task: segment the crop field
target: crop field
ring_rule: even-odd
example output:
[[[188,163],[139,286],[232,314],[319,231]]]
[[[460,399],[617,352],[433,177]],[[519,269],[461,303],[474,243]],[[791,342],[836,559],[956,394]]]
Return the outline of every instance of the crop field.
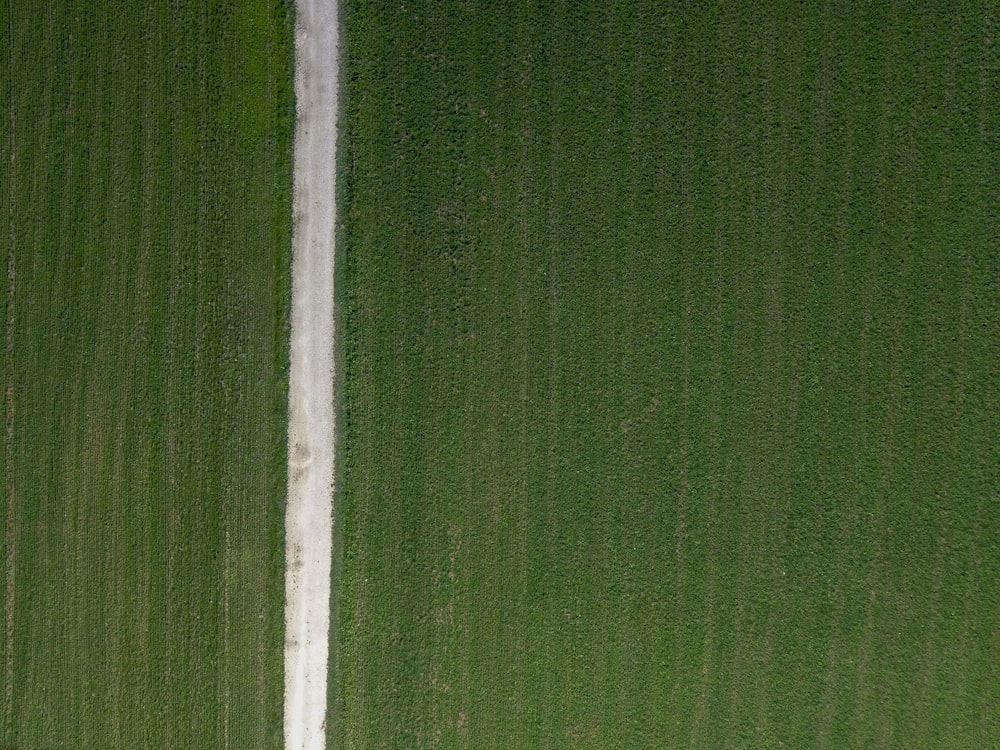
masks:
[[[0,748],[16,750],[71,748],[279,748],[282,728],[283,554],[291,205],[292,59],[291,13],[280,0],[107,2],[1,0],[0,5],[0,141],[5,333],[4,361],[3,638],[0,644]]]
[[[328,746],[341,748],[1000,748],[1000,482],[998,458],[1000,79],[996,8],[988,3],[797,4],[767,13],[768,4],[617,2],[345,2],[338,303],[341,342],[336,659],[333,665]]]

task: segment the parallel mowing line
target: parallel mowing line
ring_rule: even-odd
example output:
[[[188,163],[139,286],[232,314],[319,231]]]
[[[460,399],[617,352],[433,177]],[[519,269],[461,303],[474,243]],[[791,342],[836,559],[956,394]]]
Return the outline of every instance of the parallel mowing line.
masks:
[[[529,273],[526,259],[527,253],[521,252],[518,267],[517,289],[518,293],[518,322],[517,327],[521,340],[519,389],[518,393],[521,415],[527,415],[530,410],[528,385],[531,377],[530,366],[530,344],[528,298]],[[517,486],[513,488],[518,506],[519,568],[520,592],[527,591],[527,510],[530,494],[527,469],[531,464],[531,451],[528,445],[528,419],[521,417],[517,448],[521,456],[520,465],[526,469],[519,472]],[[521,149],[521,177],[519,202],[520,216],[520,239],[522,248],[531,247],[532,232],[530,212],[532,193],[529,183],[529,174],[531,166],[530,147],[534,140],[533,126],[529,110],[525,108],[522,126],[525,134]],[[524,722],[526,718],[525,691],[523,687],[515,692],[511,706],[518,722]],[[523,619],[517,617],[518,625],[515,638],[519,654],[524,652],[527,639]],[[524,67],[521,71],[522,81],[531,81],[531,63],[527,60],[521,60]],[[523,33],[523,24],[518,31]]]
[[[137,200],[141,206],[138,221],[139,253],[137,261],[137,283],[135,297],[138,303],[149,305],[152,269],[151,255],[152,239],[151,223],[153,195],[152,183],[153,139],[154,128],[148,116],[140,119],[140,170]],[[150,531],[150,508],[142,506],[143,542],[143,563],[139,568],[142,579],[139,589],[137,636],[137,653],[144,685],[152,681],[150,638],[152,603],[153,535]],[[142,24],[141,32],[145,41],[145,70],[156,70],[162,63],[158,55],[154,56],[154,43],[161,40],[160,35],[151,33],[154,26],[150,18]],[[152,712],[148,708],[143,711],[146,728],[133,728],[138,745],[151,729]],[[140,105],[143,112],[150,113],[155,112],[151,100],[153,92],[150,86],[143,87]],[[147,454],[142,485],[136,484],[136,488],[149,483],[149,475],[153,470],[152,461]],[[149,328],[144,327],[144,340],[148,342],[151,335]],[[146,12],[151,15],[154,11],[147,6]]]
[[[786,229],[788,156],[791,152],[785,118],[777,116],[776,109],[783,103],[781,90],[776,81],[780,81],[776,47],[779,33],[776,14],[770,15],[766,86],[764,108],[768,131],[773,137],[770,141],[773,145],[767,154],[768,164],[773,170],[774,178],[769,191],[772,201],[769,212],[771,256],[770,268],[771,282],[765,294],[767,328],[778,354],[777,361],[770,360],[780,372],[782,367],[788,372],[791,358],[787,349],[787,327],[785,323],[785,302],[783,296],[784,262],[783,245]],[[771,541],[767,550],[772,574],[767,583],[773,589],[783,584],[781,555],[785,538],[790,475],[789,462],[790,445],[785,441],[785,464],[780,468],[777,461],[767,464],[774,472],[774,489],[768,488],[770,499],[768,516],[762,521],[763,537]],[[775,607],[767,607],[764,629],[761,660],[758,666],[756,706],[758,722],[766,738],[772,729],[769,713],[771,702],[770,666],[773,649]],[[788,379],[780,378],[781,396],[771,396],[769,416],[772,421],[772,440],[780,445],[787,432],[777,430],[776,422],[783,421],[786,429],[792,426],[790,405],[794,395],[794,369]],[[784,155],[785,159],[779,162],[778,155]]]
[[[932,736],[929,728],[935,707],[935,697],[933,692],[934,672],[939,661],[936,657],[939,651],[937,647],[941,593],[944,586],[944,568],[948,550],[948,536],[950,529],[935,532],[936,540],[934,559],[927,597],[922,660],[919,678],[919,691],[910,704],[916,711],[917,736]],[[952,66],[946,75],[944,102],[945,111],[956,111],[954,70]],[[948,184],[934,194],[942,208],[941,215],[947,215],[946,206],[953,181],[949,179]],[[917,114],[912,105],[908,113],[911,133],[918,132]],[[917,464],[923,466],[931,465],[932,457],[917,455]],[[953,487],[950,483],[943,493],[948,498]],[[953,37],[950,52],[957,53],[957,46]],[[906,181],[912,191],[916,183],[913,179]],[[958,33],[960,26],[952,27],[952,34]],[[935,228],[930,231],[932,236],[939,230]],[[911,154],[916,153],[916,148],[911,148]],[[920,409],[921,413],[926,414],[926,409]],[[961,247],[958,242],[953,247]],[[961,465],[958,460],[953,465]],[[929,418],[934,421],[936,415]],[[916,236],[916,225],[913,231]]]
[[[207,373],[212,364],[204,349],[211,344],[207,336],[215,310],[208,291],[214,292],[209,285],[208,276],[214,269],[206,257],[207,249],[215,239],[211,222],[218,204],[213,199],[217,176],[212,169],[211,160],[205,157],[212,149],[212,135],[204,125],[211,102],[208,86],[210,51],[207,14],[203,12],[198,15],[198,24],[195,33],[198,51],[195,77],[198,82],[199,125],[198,142],[199,156],[197,166],[192,169],[197,183],[198,199],[197,217],[193,237],[197,249],[193,272],[194,297],[193,301],[194,343],[193,364],[194,391],[202,405],[208,399],[207,410],[213,419],[219,417],[219,404],[216,397],[217,392],[207,384],[212,380]],[[210,616],[213,632],[207,633],[190,628],[199,647],[203,647],[204,639],[211,637],[216,647],[221,616],[214,611]],[[209,691],[203,683],[198,689],[202,699],[211,701],[216,712],[223,715],[222,690]],[[190,466],[199,483],[214,484],[204,470],[207,456],[197,456]],[[190,627],[190,612],[182,610],[178,617],[181,628]],[[209,673],[201,664],[187,672],[206,679]],[[204,707],[196,706],[199,721],[208,713]],[[187,731],[189,737],[194,737],[194,723]],[[214,588],[218,580],[212,580],[208,585]],[[213,441],[212,452],[220,450]],[[213,739],[217,740],[219,730],[215,730]],[[218,460],[217,453],[209,460]],[[184,526],[191,522],[184,519]],[[211,502],[220,502],[216,497]]]
[[[701,733],[712,731],[710,712],[711,682],[717,668],[715,651],[717,646],[716,629],[716,608],[718,603],[719,549],[718,511],[724,478],[720,473],[725,462],[722,455],[721,434],[721,406],[720,383],[722,375],[722,336],[724,285],[721,275],[723,238],[720,229],[716,226],[714,246],[715,290],[716,296],[712,358],[712,381],[708,422],[708,453],[712,470],[707,483],[708,499],[706,521],[707,549],[704,633],[702,640],[698,699],[692,716],[690,746],[695,747],[709,742]],[[717,210],[720,203],[717,190],[715,199]]]
[[[741,730],[741,715],[749,710],[748,702],[749,684],[759,669],[754,658],[759,642],[758,624],[752,611],[753,601],[748,602],[748,595],[759,582],[754,579],[767,569],[769,556],[763,546],[769,539],[767,524],[769,516],[762,504],[758,506],[759,490],[757,469],[744,466],[732,478],[727,480],[732,498],[736,501],[726,513],[735,517],[735,533],[730,543],[734,552],[734,567],[739,573],[741,582],[730,595],[730,604],[725,608],[732,616],[726,629],[731,637],[731,652],[728,657],[730,687],[725,721],[720,721],[721,736],[730,742]],[[773,332],[769,311],[771,277],[764,272],[775,273],[767,258],[751,244],[751,252],[747,263],[760,269],[760,279],[751,281],[746,287],[755,295],[761,289],[764,309],[758,310],[747,304],[734,322],[734,338],[753,341],[753,330],[764,330],[761,339],[765,353]],[[763,183],[748,188],[745,205],[749,224],[761,226],[761,237],[773,238],[773,211],[767,211],[774,194],[771,183],[772,153],[765,144],[750,157],[749,168],[764,173]],[[763,125],[763,143],[769,145],[774,121],[770,86],[774,78],[772,65],[761,84],[759,111],[756,106],[750,111]],[[768,424],[760,424],[760,412],[768,407],[768,389],[762,388],[752,396],[743,396],[749,405],[758,402],[745,418],[753,421],[754,441],[760,441],[768,432]],[[769,14],[765,38],[773,38],[773,15]],[[766,210],[771,222],[765,226],[762,217]],[[759,444],[749,449],[749,453],[758,454]],[[750,332],[749,336],[740,333],[745,325]],[[773,504],[774,492],[767,492]],[[759,729],[761,725],[759,717],[754,725]],[[763,323],[753,320],[763,315]]]
[[[552,513],[551,506],[559,485],[558,454],[560,391],[560,288],[562,269],[560,262],[560,250],[565,242],[561,212],[551,207],[547,212],[548,236],[548,288],[545,301],[546,333],[546,370],[548,391],[545,395],[545,453],[544,510],[547,515]],[[564,182],[560,168],[565,162],[559,115],[563,91],[564,66],[562,51],[566,49],[564,26],[565,9],[561,6],[555,16],[552,50],[550,99],[551,117],[548,169],[549,193],[552,207],[559,204]],[[522,502],[522,524],[526,523],[528,497],[523,497]],[[523,728],[517,735],[519,741],[523,742],[529,731]],[[524,638],[528,639],[530,648],[529,624],[522,628]],[[518,590],[523,596],[527,590],[527,579]],[[522,575],[527,575],[527,562],[522,562]],[[523,675],[527,667],[519,664],[518,668]],[[502,163],[501,155],[497,154],[496,164]],[[530,541],[526,539],[524,543],[526,548]]]
[[[975,276],[971,251],[965,255],[965,261],[962,275],[964,280],[961,295],[959,325],[957,340],[957,350],[961,355],[957,366],[954,411],[960,417],[968,412],[969,406],[966,391],[969,369],[969,354],[972,349],[970,314],[972,283]],[[971,574],[965,577],[962,599],[964,606],[964,615],[961,619],[961,633],[957,641],[964,647],[961,657],[964,663],[961,671],[964,677],[964,692],[968,695],[970,691],[970,686],[975,684],[970,676],[968,643],[970,636],[971,623],[975,612],[970,603],[980,601],[976,587],[976,576]],[[972,536],[971,555],[974,559],[982,548],[981,533],[982,525],[978,524]],[[986,493],[976,493],[977,500],[975,518],[980,519],[985,518]],[[954,448],[957,452],[963,444],[964,438],[960,431],[956,431],[956,443]],[[980,746],[985,745],[985,736],[980,735],[976,744]],[[978,130],[981,136],[982,132],[981,126]],[[960,463],[956,458],[956,466]]]
[[[49,463],[42,475],[42,481],[51,483],[67,501],[61,528],[56,529],[60,519],[48,513],[32,532],[40,545],[52,533],[62,542],[62,548],[42,561],[40,577],[57,588],[64,586],[61,567],[72,570],[71,561],[79,559],[79,554],[70,557],[69,542],[73,537],[72,496],[59,477],[72,475],[70,427],[75,424],[70,406],[70,394],[49,405],[46,416],[50,417],[61,408],[65,408],[65,419],[59,419],[65,433],[60,445],[54,447],[47,457]],[[33,695],[37,690],[32,677],[59,659],[80,658],[71,641],[67,647],[68,637],[60,635],[54,623],[39,613],[25,613],[29,617],[27,630],[44,634],[42,640],[53,645],[50,653],[32,648],[24,668],[26,675],[22,687],[24,694]],[[72,195],[75,172],[73,158],[67,158],[62,178],[59,209],[59,220],[55,235],[60,246],[68,246],[64,240],[73,217]],[[58,69],[58,59],[52,41],[70,21],[63,16],[51,13],[39,46],[48,53],[43,64],[47,69]],[[68,109],[76,112],[79,55],[69,54],[69,74]],[[58,99],[52,92],[54,81],[47,82],[39,123],[52,123],[52,109]],[[51,271],[52,282],[57,294],[68,294],[65,268],[57,267]],[[43,193],[49,182],[35,170],[32,175],[29,199]],[[69,622],[74,619],[79,610],[76,600],[62,589],[59,596],[65,596]],[[53,384],[58,382],[63,363],[59,360],[51,370],[45,387],[52,393]],[[67,142],[72,142],[82,117],[70,117],[67,129]],[[35,243],[41,237],[50,238],[39,228],[44,219],[37,215],[32,217]],[[55,728],[55,718],[50,716],[45,718],[45,734],[51,734]],[[79,708],[69,705],[70,720],[76,723]],[[26,311],[29,321],[33,313],[31,302],[26,298]],[[65,700],[65,686],[58,696],[58,700]],[[46,322],[52,321],[51,311],[47,311]],[[78,48],[70,45],[71,53]],[[50,469],[58,473],[52,477]]]
[[[32,645],[22,666],[27,678],[23,681],[22,690],[29,694],[35,689],[30,676],[47,668],[46,659],[50,661],[63,657],[40,651]],[[25,612],[28,632],[34,630],[41,634],[41,641],[52,644],[51,653],[57,654],[56,649],[63,641],[55,637],[54,624],[30,611]],[[65,549],[61,549],[39,561],[39,578],[47,582],[57,580],[53,570],[60,567],[60,562],[68,559]],[[49,52],[43,62],[44,68],[53,67],[54,63],[50,56],[52,48],[51,39],[57,33],[56,24],[64,19],[51,12],[47,17],[47,23],[39,48]],[[34,118],[37,122],[50,123],[54,99],[51,76],[47,82],[40,117]],[[59,519],[50,519],[46,513],[31,532],[35,540],[45,540],[51,532],[50,525],[55,526]],[[61,247],[70,208],[64,200],[59,213],[59,220],[55,235]],[[30,203],[40,191],[39,184],[47,182],[35,170],[31,176],[26,197]],[[67,196],[72,177],[72,159],[67,159],[63,174],[63,181],[59,197]],[[30,248],[40,234],[47,239],[38,226],[42,221],[33,215],[26,246]],[[53,450],[47,457],[46,465],[41,472],[43,482],[51,481],[49,470],[58,466]],[[51,367],[46,374],[45,388],[54,393],[53,384],[59,382],[58,367]],[[71,73],[68,98],[69,106],[75,110],[77,76]],[[25,315],[30,320],[34,312],[31,298],[27,300]],[[70,141],[76,125],[76,118],[69,118],[68,127]],[[52,275],[54,288],[61,293],[61,282],[53,271]],[[43,723],[49,733],[52,729],[52,718],[46,718]],[[45,418],[51,418],[53,407],[50,403],[45,410]],[[58,538],[67,539],[64,534],[58,532]],[[68,518],[68,506],[63,518]],[[14,726],[16,718],[12,716],[11,721]],[[76,49],[70,44],[69,52]],[[15,531],[11,539],[17,539]]]
[[[254,741],[256,746],[265,746],[269,721],[268,700],[272,694],[268,688],[265,672],[268,663],[265,657],[266,650],[272,645],[265,639],[269,633],[268,626],[274,614],[265,603],[271,601],[268,577],[269,567],[268,549],[271,531],[268,497],[270,486],[266,482],[260,488],[258,514],[262,527],[262,537],[268,539],[268,546],[258,552],[254,562],[256,569],[254,592],[258,599],[254,607],[244,611],[244,616],[257,616],[255,664],[253,710],[256,716]],[[267,44],[267,75],[265,83],[265,101],[273,107],[275,93],[275,67],[274,42],[272,37]],[[271,447],[270,434],[262,420],[258,419],[254,424],[253,450],[256,455],[265,454],[270,455]],[[268,146],[258,172],[260,184],[265,184],[269,177],[276,174],[276,149]],[[271,223],[258,221],[260,247],[268,247]],[[272,330],[255,330],[252,340],[273,341]],[[273,347],[269,345],[265,348],[268,362],[273,361]],[[265,395],[261,401],[270,408],[270,398]],[[273,313],[273,307],[268,310]]]
[[[982,45],[979,74],[979,102],[977,123],[980,145],[984,156],[991,157],[990,140],[996,137],[989,124],[989,115],[993,110],[990,106],[993,89],[990,85],[990,73],[997,71],[1000,61],[995,57],[991,59],[990,50],[996,51],[993,19],[988,15],[983,19],[980,37]],[[983,554],[988,547],[984,535],[984,524],[976,523],[974,535],[975,574],[969,575],[969,595],[965,602],[982,601],[980,594],[981,571],[984,563]],[[979,746],[985,745],[991,726],[995,720],[994,708],[989,690],[983,690],[979,702],[979,714],[977,724]],[[983,685],[998,685],[998,660],[992,659]],[[984,493],[977,493],[976,519],[983,519],[987,517],[984,511],[990,501]],[[980,225],[984,241],[989,237],[990,225],[984,222]],[[986,400],[987,410],[995,403],[995,395]],[[972,347],[962,345],[961,350],[967,358]],[[970,273],[967,278],[975,278]],[[990,163],[984,159],[982,163]]]
[[[121,497],[124,485],[123,478],[127,423],[131,403],[134,399],[135,347],[128,344],[132,313],[130,301],[137,298],[129,290],[128,259],[133,251],[131,220],[106,222],[101,244],[112,249],[110,268],[102,280],[101,307],[120,310],[120,339],[110,332],[107,338],[107,361],[116,368],[106,376],[121,381],[117,400],[113,405],[102,399],[103,418],[98,438],[107,452],[107,472],[102,472],[102,484],[97,491],[98,497]],[[108,710],[113,747],[124,747],[123,732],[131,728],[123,720],[123,703],[128,699],[124,684],[126,679],[123,661],[130,658],[130,632],[133,621],[132,578],[123,570],[122,549],[118,544],[107,544],[102,553],[103,574],[110,583],[107,595],[113,606],[113,625],[106,639],[107,650],[103,665],[109,674]],[[129,131],[129,147],[118,150],[111,148],[108,169],[108,199],[105,218],[128,215],[128,204],[135,193],[129,156],[133,150]],[[115,97],[119,102],[119,120],[112,123],[108,140],[113,141],[119,134],[125,141],[125,134],[119,132],[118,124],[123,120],[128,131],[137,122],[135,100],[138,92],[137,66],[131,66],[121,86],[129,98],[127,105],[122,101],[126,95],[116,93]],[[114,540],[122,539],[125,523],[117,502],[103,508],[99,500],[94,503],[103,519],[114,528]],[[108,48],[106,34],[102,34],[102,49]]]
[[[230,739],[231,715],[231,688],[232,678],[227,669],[231,657],[230,644],[231,599],[231,577],[233,568],[231,534],[228,524],[230,520],[229,515],[232,509],[227,508],[224,515],[226,527],[224,533],[223,566],[223,604],[222,685],[222,718],[223,748],[231,748]]]
[[[14,375],[13,342],[15,281],[16,277],[15,254],[16,241],[14,212],[16,191],[15,146],[15,122],[14,89],[16,78],[15,73],[13,3],[9,0],[7,4],[8,41],[8,74],[10,78],[10,100],[8,104],[9,121],[8,125],[9,137],[9,190],[8,201],[9,235],[6,275],[6,320],[4,366],[5,388],[5,430],[4,449],[5,487],[5,651],[4,678],[4,715],[7,721],[13,721],[13,666],[16,540],[14,515],[13,449],[14,393]]]
[[[245,507],[235,501],[246,487],[245,456],[241,448],[245,444],[256,446],[254,424],[245,425],[237,407],[232,407],[227,394],[223,397],[222,408],[226,411],[235,408],[239,425],[233,433],[241,438],[234,444],[225,444],[226,459],[230,466],[220,488],[222,538],[223,542],[222,591],[222,637],[218,674],[220,684],[219,709],[221,716],[222,748],[232,748],[233,722],[233,687],[237,683],[237,699],[241,701],[245,693],[242,681],[237,682],[238,670],[233,669],[233,647],[231,629],[233,621],[234,595],[236,599],[237,618],[246,611],[240,605],[247,584],[239,558],[235,562],[237,569],[234,573],[233,546],[233,535],[238,542],[247,537],[243,522]],[[227,160],[226,169],[219,179],[227,184],[238,184],[242,164],[235,159]],[[246,214],[237,211],[233,218],[236,237],[248,237]],[[232,58],[233,40],[228,37],[218,42],[223,45],[227,55]],[[237,708],[237,716],[260,718],[261,713],[249,714],[242,705]],[[231,320],[227,335],[240,340],[240,324],[233,329]],[[222,356],[228,358],[230,353],[228,344],[233,345],[231,341],[223,344]],[[251,386],[247,383],[245,394],[248,400],[252,398]],[[235,593],[232,585],[234,574],[237,582]],[[226,70],[227,77],[232,75],[232,67]],[[232,305],[232,298],[226,298],[226,305]],[[231,202],[225,210],[234,211]],[[243,670],[249,668],[250,664],[243,664]],[[226,272],[226,282],[232,280]],[[234,455],[228,455],[235,448]],[[230,79],[229,86],[235,85]]]
[[[687,534],[687,521],[689,493],[690,419],[691,385],[691,309],[694,302],[691,281],[694,269],[691,261],[695,220],[693,181],[693,134],[689,119],[684,130],[682,161],[683,165],[681,190],[683,203],[682,276],[683,291],[681,316],[682,340],[682,384],[679,425],[679,467],[676,536],[674,552],[675,601],[675,617],[674,650],[679,653],[684,639],[685,574],[684,544]],[[677,705],[678,692],[683,682],[682,669],[678,668],[671,691],[670,705]],[[675,664],[680,658],[675,656]]]
[[[900,305],[896,305],[892,321],[894,335],[890,360],[889,392],[886,396],[886,412],[884,429],[887,433],[881,458],[876,492],[873,523],[874,545],[872,553],[872,562],[867,582],[868,594],[864,625],[859,642],[856,662],[854,700],[854,739],[861,744],[872,744],[862,733],[861,720],[866,717],[873,688],[869,685],[872,655],[878,596],[883,585],[882,576],[883,559],[882,538],[886,522],[885,513],[886,497],[893,485],[891,474],[896,460],[897,430],[898,411],[901,405],[900,387],[901,377],[901,348]],[[891,730],[891,716],[886,712],[886,727],[879,739],[879,746],[884,746],[889,737],[884,733]],[[871,319],[870,296],[865,294],[865,323]],[[888,155],[882,152],[879,163],[887,163]],[[877,260],[875,247],[873,243],[871,253],[873,260]],[[885,125],[883,121],[880,136],[884,131]],[[869,263],[871,270],[876,267],[874,263]]]
[[[711,682],[717,668],[715,651],[717,646],[716,627],[716,608],[718,604],[718,579],[719,535],[717,518],[724,478],[721,473],[724,464],[721,439],[722,421],[721,380],[723,376],[722,359],[724,309],[725,300],[724,257],[725,234],[722,221],[728,219],[729,225],[725,229],[730,230],[735,220],[732,213],[724,213],[724,208],[733,198],[731,191],[723,191],[727,180],[720,170],[727,161],[729,139],[719,132],[720,151],[726,150],[715,167],[713,190],[713,213],[716,218],[713,241],[713,290],[715,294],[713,324],[714,329],[711,362],[712,379],[708,425],[708,452],[713,469],[708,478],[707,532],[706,598],[701,660],[699,695],[692,717],[690,740],[691,747],[706,743],[706,738],[701,736],[703,731],[711,732],[710,706]],[[728,100],[722,101],[721,82],[723,78],[722,63],[717,63],[715,96],[720,108],[733,106]],[[726,93],[732,96],[735,82],[731,76],[725,76]],[[720,39],[716,39],[716,50],[731,49]],[[730,131],[734,130],[731,119],[726,122]],[[717,124],[717,132],[723,126]]]
[[[108,90],[102,105],[95,113],[96,142],[107,149],[104,160],[92,157],[96,163],[93,169],[106,181],[106,199],[101,206],[100,246],[110,249],[108,271],[96,285],[101,301],[97,309],[120,310],[121,340],[108,328],[98,332],[95,391],[92,412],[84,415],[89,452],[99,445],[101,464],[94,491],[87,499],[93,513],[91,527],[101,520],[114,530],[111,540],[122,540],[125,524],[118,504],[102,507],[101,497],[119,497],[123,487],[122,476],[125,427],[134,385],[133,346],[123,356],[121,349],[130,331],[129,299],[136,299],[128,293],[128,260],[133,248],[130,220],[118,221],[118,217],[127,216],[135,191],[132,182],[130,155],[132,151],[131,129],[137,121],[135,101],[139,90],[138,69],[131,66],[121,77],[101,64],[100,78]],[[105,596],[113,608],[112,626],[106,638],[99,671],[107,678],[106,716],[95,719],[96,732],[108,731],[115,747],[123,747],[123,732],[130,728],[123,721],[123,704],[126,699],[124,661],[130,657],[131,641],[126,630],[132,623],[132,577],[121,571],[121,548],[116,542],[105,546],[100,557],[101,575],[106,582]],[[121,382],[113,404],[100,396],[105,376]],[[98,49],[108,49],[122,42],[119,38],[109,42],[110,33],[107,24],[99,24]],[[117,105],[114,117],[104,121],[101,114]]]
[[[842,612],[844,608],[845,564],[837,565],[836,580],[833,587],[834,601],[832,631],[828,648],[822,701],[818,709],[817,747],[829,747],[837,718],[837,689],[841,679],[841,650],[846,648]],[[851,206],[851,187],[854,174],[850,142],[841,146],[844,150],[840,178],[840,188],[837,195],[839,209],[833,234],[836,239],[836,257],[848,257],[850,245],[848,212]],[[851,532],[855,525],[841,520],[836,541],[838,549],[845,550],[851,547]],[[863,423],[866,400],[866,382],[864,371],[855,386],[860,392],[855,402],[860,407],[861,417],[855,424]],[[820,88],[820,98],[826,107],[830,106],[830,97],[828,69],[825,65]],[[853,505],[847,512],[856,515],[860,502],[860,478],[861,466],[856,466]],[[861,333],[862,339],[859,353],[865,372],[867,368],[867,331],[863,325]],[[822,420],[819,444],[825,445],[824,432],[833,433],[829,411]],[[821,497],[831,497],[825,474],[820,480]],[[830,35],[827,35],[827,55],[830,54]],[[857,448],[863,447],[859,438]],[[848,132],[853,132],[854,128],[849,126]],[[862,454],[856,449],[856,455]]]

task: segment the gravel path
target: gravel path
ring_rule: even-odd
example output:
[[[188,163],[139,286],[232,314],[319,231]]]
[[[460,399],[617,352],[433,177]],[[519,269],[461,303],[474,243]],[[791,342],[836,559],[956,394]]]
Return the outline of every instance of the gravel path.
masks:
[[[325,746],[330,599],[332,507],[334,443],[333,378],[333,302],[335,159],[337,96],[337,0],[296,0],[295,81],[297,112],[294,148],[293,242],[288,457],[288,497],[286,513],[285,695],[284,732],[286,750],[322,750]]]

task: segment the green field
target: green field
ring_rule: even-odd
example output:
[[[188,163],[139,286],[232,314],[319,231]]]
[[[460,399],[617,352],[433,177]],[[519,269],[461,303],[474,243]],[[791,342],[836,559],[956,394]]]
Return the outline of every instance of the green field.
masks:
[[[0,0],[0,180],[5,326],[4,372],[5,412],[3,534],[4,638],[0,645],[0,747],[9,750],[280,747],[282,726],[283,524],[286,424],[287,320],[291,223],[291,18],[283,0],[110,2]]]
[[[761,13],[754,6],[615,2],[346,2],[339,285],[343,359],[338,627],[329,740],[337,748],[1000,748],[1000,478],[998,474],[1000,76],[995,5],[984,3],[793,5]]]

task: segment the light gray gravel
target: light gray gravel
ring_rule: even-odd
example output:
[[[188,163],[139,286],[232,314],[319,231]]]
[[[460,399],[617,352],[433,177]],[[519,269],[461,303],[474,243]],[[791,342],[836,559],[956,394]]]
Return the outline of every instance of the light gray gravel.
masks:
[[[333,349],[333,300],[336,122],[338,83],[337,56],[338,34],[336,0],[296,0],[295,66],[296,120],[294,147],[293,239],[288,454],[288,493],[286,515],[286,572],[284,737],[286,750],[323,750],[325,743],[328,651],[330,620],[330,588],[334,468]]]

